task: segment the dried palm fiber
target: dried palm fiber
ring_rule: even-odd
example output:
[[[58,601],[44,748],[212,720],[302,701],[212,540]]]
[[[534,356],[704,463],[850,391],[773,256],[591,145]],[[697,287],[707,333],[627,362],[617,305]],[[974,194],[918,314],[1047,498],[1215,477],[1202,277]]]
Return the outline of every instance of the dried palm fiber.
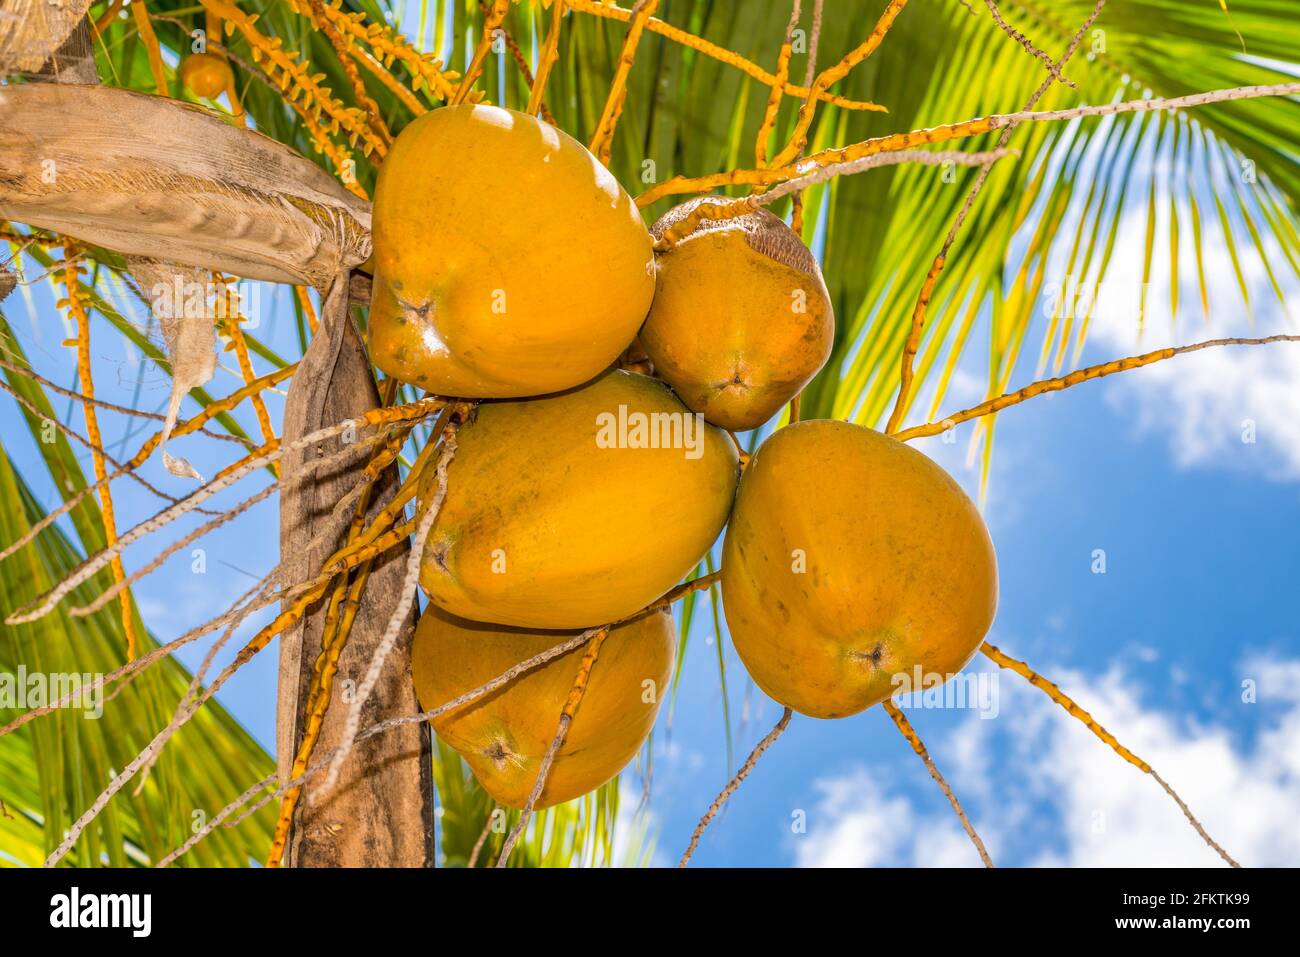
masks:
[[[61,47],[85,16],[92,0],[0,0],[0,73],[39,71]]]
[[[670,241],[675,244],[707,233],[734,230],[742,230],[747,244],[757,252],[799,271],[820,276],[820,269],[810,250],[790,232],[775,227],[785,223],[767,210],[756,207],[752,211],[717,221],[706,217],[687,224],[687,231],[683,236],[674,227],[687,222],[700,205],[728,205],[726,197],[704,196],[682,203],[666,212],[656,220],[649,229],[656,242]]]
[[[128,257],[128,266],[143,295],[152,305],[152,311],[162,333],[171,369],[172,382],[170,398],[160,444],[164,466],[172,474],[202,481],[202,477],[187,461],[173,457],[167,450],[166,445],[176,421],[183,398],[191,390],[207,383],[215,372],[215,318],[207,311],[206,295],[203,309],[197,312],[188,311],[181,302],[177,302],[176,290],[183,290],[196,283],[206,290],[209,278],[204,270],[145,258]],[[171,299],[171,308],[160,308],[164,299]]]

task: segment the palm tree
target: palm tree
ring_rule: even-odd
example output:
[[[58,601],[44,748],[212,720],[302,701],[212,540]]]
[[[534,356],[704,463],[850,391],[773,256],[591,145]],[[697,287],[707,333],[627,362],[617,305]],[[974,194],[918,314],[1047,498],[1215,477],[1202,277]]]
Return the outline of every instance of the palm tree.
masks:
[[[1169,289],[1134,291],[1139,324],[1155,295],[1211,321],[1206,259],[1226,254],[1249,306],[1240,257],[1260,255],[1279,298],[1284,271],[1300,272],[1295,80],[1300,29],[1286,0],[1027,0],[1001,11],[992,0],[807,0],[786,4],[664,0],[630,8],[591,0],[65,0],[55,14],[0,0],[0,213],[23,295],[1,282],[2,386],[14,399],[40,458],[20,468],[15,429],[5,430],[0,487],[12,507],[0,517],[4,612],[0,672],[108,674],[122,691],[87,723],[67,708],[36,714],[0,701],[0,856],[11,862],[235,866],[272,858],[298,864],[612,864],[618,782],[540,815],[499,812],[454,752],[433,742],[418,719],[368,736],[375,721],[418,713],[402,655],[375,654],[409,639],[410,590],[404,586],[413,523],[402,497],[421,447],[429,460],[462,410],[375,375],[359,333],[368,303],[369,197],[388,145],[411,119],[463,95],[525,110],[585,140],[604,137],[608,167],[641,202],[648,222],[688,194],[715,190],[738,199],[766,174],[772,209],[797,224],[821,259],[838,320],[832,358],[797,401],[800,418],[843,418],[896,433],[909,413],[917,422],[939,418],[956,365],[987,329],[989,401],[1009,390],[1031,340],[1040,374],[1075,367],[1088,333],[1090,306],[1040,311],[1045,284],[1060,274],[1094,288],[1106,278],[1122,223],[1146,223],[1144,276],[1164,257],[1174,278]],[[286,611],[245,646],[248,658],[279,636],[278,754],[280,780],[316,775],[277,795],[277,762],[210,695],[236,666],[192,673],[159,644],[110,547],[129,526],[114,515],[111,490],[169,439],[203,427],[205,436],[245,446],[216,484],[159,490],[164,516],[204,506],[191,489],[240,483],[241,496],[278,492],[282,563],[207,630],[233,633],[246,615],[277,600]],[[92,333],[124,336],[173,382],[171,407],[140,461],[118,462],[97,434]],[[190,320],[159,313],[152,290],[231,276],[292,286],[298,358],[283,356],[243,325],[237,308]],[[76,388],[64,389],[43,372],[29,332],[11,318],[47,282],[71,324],[79,358]],[[246,385],[231,402],[207,392],[216,333],[232,353]],[[681,645],[706,587],[716,617],[712,556],[680,599]],[[993,449],[996,402],[969,413],[986,464]],[[1180,302],[1178,276],[1195,274],[1200,304]],[[54,400],[83,408],[84,430],[54,409]],[[357,559],[331,572],[324,561],[341,546]],[[153,306],[157,327],[132,322],[139,304]],[[277,431],[275,387],[291,382]],[[52,483],[63,504],[51,506],[34,489]],[[1168,221],[1169,248],[1156,248],[1156,221]],[[232,503],[211,521],[248,521]],[[342,674],[361,689],[351,696],[332,684]],[[1161,358],[1096,368],[1083,379]],[[177,477],[195,468],[173,457],[167,467]],[[346,787],[327,791],[322,781],[342,774]]]

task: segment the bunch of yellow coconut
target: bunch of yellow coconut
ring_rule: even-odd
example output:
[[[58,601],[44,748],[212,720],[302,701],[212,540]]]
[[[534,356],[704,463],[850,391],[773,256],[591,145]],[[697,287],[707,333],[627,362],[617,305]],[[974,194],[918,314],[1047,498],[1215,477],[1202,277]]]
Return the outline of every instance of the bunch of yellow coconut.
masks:
[[[668,609],[641,612],[691,572],[727,527],[721,580],[726,618],[737,650],[757,684],[777,701],[804,714],[827,718],[851,715],[892,695],[896,673],[956,673],[972,656],[992,621],[997,591],[994,552],[981,519],[958,485],[927,457],[873,430],[830,420],[804,421],[779,430],[764,442],[742,472],[733,432],[763,426],[813,378],[831,354],[833,310],[816,261],[791,228],[761,207],[734,219],[687,218],[700,200],[677,207],[647,229],[632,199],[594,155],[566,134],[528,115],[480,104],[433,110],[404,129],[382,167],[374,205],[374,283],[368,335],[372,360],[384,372],[435,394],[482,401],[460,433],[442,505],[423,554],[421,584],[430,600],[414,641],[412,672],[423,707],[435,708],[585,629],[615,622],[538,802],[540,808],[582,795],[615,776],[638,751],[653,725],[674,664],[675,630]],[[581,647],[523,675],[496,693],[444,714],[433,723],[440,737],[461,753],[487,791],[504,806],[524,806],[577,672]],[[618,367],[634,339],[653,365],[655,378]],[[667,235],[675,242],[656,253],[656,240]]]

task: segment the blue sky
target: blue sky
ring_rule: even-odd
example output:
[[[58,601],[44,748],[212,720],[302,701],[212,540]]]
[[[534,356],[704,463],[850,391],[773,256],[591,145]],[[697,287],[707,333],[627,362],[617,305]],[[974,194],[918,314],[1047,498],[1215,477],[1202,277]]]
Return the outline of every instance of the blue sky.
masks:
[[[1002,600],[990,640],[1052,679],[1177,788],[1211,834],[1246,865],[1300,865],[1300,629],[1295,581],[1300,568],[1300,345],[1208,351],[1032,401],[1000,415],[985,515],[999,555]],[[997,716],[986,720],[970,709],[917,709],[909,715],[1000,865],[1217,863],[1165,793],[1016,675],[997,673]],[[706,834],[694,861],[701,865],[978,865],[978,858],[925,769],[879,708],[835,723],[797,717]],[[675,862],[699,816],[781,709],[750,684],[725,635],[716,636],[706,606],[700,606],[671,726],[665,713],[656,729],[652,797],[645,814],[657,841],[656,863]],[[1183,289],[1184,313],[1175,327],[1155,294],[1144,340],[1135,337],[1142,227],[1135,219],[1115,257],[1109,285],[1122,305],[1098,317],[1081,365],[1209,336],[1296,331],[1275,302],[1257,258],[1244,257],[1256,309],[1252,326],[1239,304],[1220,236],[1207,225],[1214,328],[1202,327],[1193,286]],[[278,546],[274,498],[203,541],[207,573],[194,574],[192,554],[181,553],[134,589],[146,619],[164,641],[216,614],[274,564]],[[99,397],[160,412],[167,400],[168,381],[103,322],[95,322],[93,348]],[[4,305],[34,366],[64,385],[75,384],[71,351],[59,345],[68,333],[44,282],[15,293]],[[275,741],[275,646],[255,658],[218,696],[265,746]],[[261,287],[258,336],[287,356],[298,354],[287,288]],[[10,400],[0,397],[7,446],[47,506],[58,501]],[[959,409],[983,397],[983,344],[978,331],[944,408]],[[916,443],[974,492],[979,476],[966,462],[967,423],[952,446],[933,438]],[[236,454],[236,447],[188,437],[172,447],[208,477]],[[112,414],[101,417],[111,447],[128,456],[149,432]],[[129,483],[115,490],[124,526],[157,511],[157,501]],[[716,646],[723,641],[735,742],[728,768]],[[222,395],[240,384],[232,354],[223,352],[211,391]],[[1029,338],[1013,387],[1033,380],[1041,320]],[[178,493],[189,488],[151,461],[149,479]],[[625,808],[634,806],[642,784],[635,767],[626,774]],[[54,407],[80,431],[81,411],[62,399]],[[128,569],[141,567],[152,551],[134,546],[125,556]],[[192,668],[209,645],[205,640],[179,655]],[[1158,261],[1152,287],[1166,291],[1170,280]],[[1092,572],[1096,549],[1105,550],[1106,574]],[[1245,421],[1254,422],[1256,442],[1241,441]],[[257,424],[246,408],[238,416],[252,435]],[[1294,303],[1300,291],[1293,279],[1283,285]],[[971,669],[997,672],[979,657]]]

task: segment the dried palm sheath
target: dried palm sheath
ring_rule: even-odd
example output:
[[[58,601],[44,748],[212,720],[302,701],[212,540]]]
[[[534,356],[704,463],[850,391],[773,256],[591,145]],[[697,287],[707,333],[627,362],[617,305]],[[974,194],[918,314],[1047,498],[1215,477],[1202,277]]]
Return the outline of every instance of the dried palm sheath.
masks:
[[[411,723],[361,741],[345,763],[337,789],[323,794],[323,777],[307,785],[297,808],[284,864],[292,866],[432,866],[434,860],[431,743],[426,723]],[[348,312],[347,275],[342,275],[326,297],[317,335],[313,338],[289,389],[282,440],[285,446],[317,428],[358,416],[379,403],[368,358]],[[342,542],[352,512],[331,519],[333,505],[355,485],[366,456],[344,470],[294,481],[308,455],[327,456],[342,447],[337,440],[284,456],[281,502],[281,560],[287,582],[298,582],[316,574],[327,555]],[[404,542],[377,558],[339,664],[338,678],[314,754],[323,755],[340,742],[349,706],[340,690],[348,679],[359,684],[400,595],[409,546]],[[327,601],[322,600],[298,626],[281,637],[277,755],[282,778],[287,775],[302,736],[306,698],[315,659],[321,648]],[[363,711],[362,725],[419,711],[410,675],[409,647],[415,622],[413,614]],[[397,480],[390,470],[371,498],[371,518],[391,500]],[[331,530],[315,553],[306,554],[306,545],[329,524]]]
[[[327,287],[333,278],[370,256],[370,207],[309,160],[264,135],[229,125],[204,109],[174,100],[115,88],[66,84],[19,84],[0,88],[0,217],[56,232],[125,254],[197,266],[252,279]]]
[[[0,0],[0,73],[21,72],[37,72],[56,53],[85,16],[92,0]]]

